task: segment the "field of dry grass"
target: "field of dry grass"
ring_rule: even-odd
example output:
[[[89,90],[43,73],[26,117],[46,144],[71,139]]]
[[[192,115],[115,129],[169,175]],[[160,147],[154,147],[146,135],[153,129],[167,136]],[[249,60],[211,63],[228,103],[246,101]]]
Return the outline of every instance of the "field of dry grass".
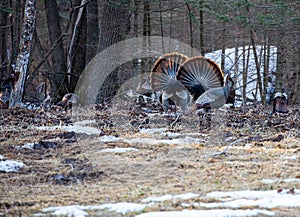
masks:
[[[250,107],[216,111],[201,118],[194,116],[183,116],[174,123],[175,117],[166,115],[136,106],[127,110],[106,110],[91,108],[75,108],[72,115],[56,111],[28,111],[24,109],[4,110],[0,111],[1,128],[0,137],[0,154],[6,158],[23,162],[27,166],[16,172],[0,173],[0,216],[31,216],[35,213],[40,213],[43,208],[78,204],[83,205],[93,205],[117,202],[138,202],[152,195],[179,194],[191,192],[204,196],[211,191],[254,190],[300,189],[300,181],[286,182],[280,180],[291,178],[300,179],[300,119],[299,108],[292,108],[288,115],[278,114],[270,115],[270,108]],[[99,129],[99,135],[88,135],[83,133],[69,132],[59,129],[53,131],[39,130],[35,126],[67,125],[82,120],[97,120],[88,125]],[[182,203],[172,200],[158,203],[143,210],[144,212],[166,210],[183,210]],[[279,207],[270,209],[276,212],[276,216],[299,216],[300,208]],[[88,212],[96,216],[123,216],[125,215],[100,210]],[[103,148],[134,148],[138,151],[120,152],[102,152]],[[120,138],[120,140],[103,142],[100,138],[104,135],[110,135]],[[214,202],[215,199],[200,198],[185,200],[185,202]],[[227,155],[211,155],[225,149],[228,144],[240,140],[226,151]],[[35,149],[19,148],[25,144],[36,142]],[[280,181],[265,184],[261,179],[275,179]],[[127,213],[125,216],[134,216],[136,213]],[[188,209],[193,209],[192,204]]]

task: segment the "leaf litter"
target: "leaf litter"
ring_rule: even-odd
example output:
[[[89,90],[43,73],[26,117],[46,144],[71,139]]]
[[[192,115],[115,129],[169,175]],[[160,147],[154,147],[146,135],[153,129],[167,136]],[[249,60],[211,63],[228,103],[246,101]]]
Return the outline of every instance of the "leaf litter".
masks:
[[[71,216],[73,211],[70,207],[83,207],[76,216],[99,215],[118,216],[118,212],[114,204],[125,208],[131,202],[142,209],[128,209],[119,213],[126,216],[204,216],[213,213],[217,216],[257,216],[261,215],[272,216],[296,216],[300,211],[300,206],[288,206],[286,200],[298,200],[300,184],[300,163],[299,155],[300,127],[299,108],[291,108],[289,115],[270,114],[270,109],[257,106],[247,106],[247,107],[215,111],[203,118],[195,116],[182,116],[176,119],[175,115],[163,115],[150,109],[146,110],[140,115],[133,109],[115,114],[108,109],[75,108],[72,115],[55,111],[32,111],[20,108],[1,110],[0,147],[1,162],[9,160],[20,162],[26,166],[15,171],[1,173],[0,214],[12,215],[32,216],[33,213],[54,215],[58,208],[51,211],[51,207],[60,207],[65,211],[59,215]],[[228,206],[222,202],[221,211],[219,201],[225,199],[216,195],[211,198],[212,192],[235,192],[255,190],[256,196],[270,191],[274,198],[278,193],[284,200],[277,200],[280,206],[272,207],[262,205],[266,197],[256,199],[248,198],[232,198],[227,194]],[[171,199],[154,202],[142,202],[147,198],[163,197],[165,195],[171,195]],[[71,128],[73,125],[97,129],[91,134]],[[227,148],[226,155],[212,155],[226,149],[229,144],[240,139],[245,139]],[[250,202],[240,206],[235,206],[236,210],[230,209],[235,200]],[[181,198],[175,195],[194,194],[199,197]],[[40,131],[36,127],[46,127]]]

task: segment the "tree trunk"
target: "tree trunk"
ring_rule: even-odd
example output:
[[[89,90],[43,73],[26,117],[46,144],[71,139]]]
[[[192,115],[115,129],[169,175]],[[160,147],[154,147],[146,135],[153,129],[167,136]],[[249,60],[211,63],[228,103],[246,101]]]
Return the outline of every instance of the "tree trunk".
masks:
[[[98,6],[98,1],[96,0],[92,0],[87,4],[86,9],[86,45],[87,43],[86,52],[86,63],[87,63],[97,54],[99,41],[99,31]]]
[[[63,95],[68,92],[66,84],[66,74],[67,70],[66,69],[64,49],[62,40],[57,42],[57,45],[54,49],[52,55],[53,73],[50,77],[51,89],[52,94],[56,101],[62,98]],[[57,39],[61,37],[62,34],[61,29],[59,17],[57,4],[56,0],[44,0],[45,7],[47,20],[47,24],[49,33],[50,42],[52,47],[56,43]]]
[[[221,35],[222,39],[221,38],[222,42],[221,47],[222,52],[221,50],[222,53],[221,58],[221,68],[223,72],[225,68],[225,59],[226,55],[225,57],[226,53],[225,55],[226,45],[226,23],[224,23],[223,34]]]
[[[8,12],[4,10],[0,10],[0,65],[0,88],[1,86],[2,81],[9,77],[8,76],[6,73],[7,71],[8,58],[7,60],[7,18]],[[4,7],[8,7],[8,2],[9,1],[5,0],[2,2],[2,6]]]
[[[11,17],[11,23],[13,24],[11,28],[12,44],[12,48],[11,46],[12,52],[12,57],[10,61],[10,64],[15,63],[16,58],[18,54],[18,52],[20,41],[20,35],[21,25],[24,14],[22,10],[23,10],[24,6],[22,5],[21,4],[22,1],[13,1],[11,5],[14,9],[15,13],[14,16]]]
[[[112,45],[124,39],[126,35],[130,32],[130,18],[131,14],[128,9],[131,1],[129,0],[117,0],[113,5],[110,1],[106,0],[103,6],[101,23],[100,30],[101,35],[100,36],[100,52]],[[105,79],[105,81],[99,92],[97,102],[106,102],[112,99],[116,92],[119,86],[117,78],[118,72],[118,67]],[[114,58],[118,59],[118,53]],[[109,62],[105,64],[110,64]]]
[[[255,42],[253,30],[250,30],[250,38],[252,46],[254,58],[257,72],[257,79],[258,89],[260,93],[262,105],[263,104],[264,106],[265,102],[265,96],[262,86],[262,82],[260,70],[259,58],[257,54],[256,48],[256,44]]]
[[[87,32],[87,19],[86,14],[87,0],[82,0],[80,4],[80,6],[74,25],[68,53],[67,58],[68,74],[68,78],[69,90],[72,91],[75,89],[76,83],[81,73],[84,69],[86,65],[86,61],[87,57],[86,56],[87,46],[89,46],[87,43],[87,37],[88,39]],[[96,54],[91,53],[90,57]],[[94,24],[92,25],[98,25],[98,23]],[[95,51],[93,50],[93,52],[97,52]]]
[[[194,46],[193,33],[193,25],[192,21],[193,17],[193,12],[191,8],[189,6],[188,2],[186,2],[186,6],[188,10],[189,18],[189,29],[190,41],[190,45],[193,49]]]
[[[200,39],[200,51],[202,56],[206,55],[205,54],[204,47],[204,27],[203,12],[203,0],[200,0],[199,2],[200,6],[199,15],[200,29],[199,27],[200,33],[199,35]]]
[[[160,27],[161,37],[164,37],[164,32],[163,17],[163,13],[162,9],[163,11],[162,3],[163,2],[159,1],[159,8],[160,12],[159,15],[160,19],[159,17],[160,23]],[[162,44],[163,54],[164,52],[164,46],[165,48],[164,43],[162,39]]]
[[[25,9],[23,25],[22,30],[22,34],[18,57],[17,58],[14,76],[17,82],[14,86],[12,92],[12,96],[10,100],[10,107],[13,107],[21,103],[22,98],[24,94],[24,89],[25,81],[27,76],[28,64],[30,55],[33,36],[35,27],[36,13],[36,0],[27,0],[25,4]]]
[[[267,92],[268,82],[269,66],[269,57],[270,47],[267,35],[265,32],[264,39],[263,56],[263,80],[264,94],[268,93]],[[265,98],[266,100],[266,97]]]
[[[143,0],[143,24],[142,29],[144,38],[143,39],[143,44],[146,49],[147,47],[147,52],[149,47],[150,46],[149,41],[146,40],[147,37],[150,36],[151,32],[150,19],[150,7],[149,0]],[[143,58],[141,64],[141,73],[145,73],[149,71],[149,66],[147,66],[147,62],[148,62],[146,58]]]

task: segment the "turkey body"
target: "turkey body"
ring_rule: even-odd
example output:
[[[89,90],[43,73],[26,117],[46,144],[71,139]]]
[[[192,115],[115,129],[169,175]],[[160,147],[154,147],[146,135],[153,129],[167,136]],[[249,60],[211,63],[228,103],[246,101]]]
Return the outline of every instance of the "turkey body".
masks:
[[[150,83],[153,91],[160,91],[162,94],[162,99],[164,110],[167,106],[168,99],[171,99],[176,105],[181,107],[184,111],[189,110],[189,111],[202,108],[218,108],[225,104],[231,94],[232,98],[229,100],[234,102],[234,97],[233,81],[227,74],[225,77],[218,64],[211,60],[202,56],[198,56],[190,58],[178,53],[173,53],[164,55],[156,61],[150,75]]]
[[[181,107],[183,111],[185,111],[192,98],[190,94],[184,85],[179,81],[178,81],[176,77],[178,73],[178,71],[182,66],[183,62],[186,61],[187,57],[181,54],[177,53],[173,53],[164,55],[158,59],[154,65],[153,69],[151,71],[150,77],[150,81],[151,87],[154,92],[161,92],[162,103],[164,111],[167,111],[169,104],[170,99],[177,106]]]
[[[230,80],[228,75],[227,74],[224,78],[224,86],[222,87],[214,88],[210,89],[205,92],[196,100],[194,106],[193,104],[192,110],[196,110],[204,108],[206,110],[214,108],[217,109],[221,107],[225,104],[227,100],[231,90],[233,87],[233,82]]]

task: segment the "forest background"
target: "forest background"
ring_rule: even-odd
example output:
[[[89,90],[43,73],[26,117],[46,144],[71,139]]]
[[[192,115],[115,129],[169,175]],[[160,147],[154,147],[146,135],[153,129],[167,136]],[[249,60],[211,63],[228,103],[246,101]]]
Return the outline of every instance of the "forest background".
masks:
[[[241,74],[243,81],[242,94],[237,96],[245,103],[251,99],[246,98],[249,55],[249,49],[253,50],[256,65],[257,81],[256,87],[261,96],[260,103],[265,104],[266,100],[267,84],[276,75],[274,86],[277,91],[284,89],[289,94],[289,104],[300,104],[300,78],[300,1],[280,0],[242,0],[238,1],[232,0],[116,0],[50,0],[36,1],[3,0],[0,6],[1,27],[0,32],[0,79],[1,83],[13,73],[20,50],[20,42],[26,30],[26,21],[23,22],[27,2],[34,2],[35,27],[30,48],[30,54],[24,92],[24,100],[34,102],[44,100],[49,92],[57,102],[65,93],[73,92],[79,77],[89,62],[100,52],[112,45],[123,40],[143,36],[159,36],[172,38],[184,43],[200,51],[201,55],[218,50],[222,51],[221,67],[225,72],[225,52],[226,48],[234,48],[236,52],[234,63],[242,60],[242,68],[233,63],[234,78]],[[108,101],[115,95],[119,87],[129,78],[144,73],[149,73],[156,58],[141,58],[127,62],[111,72],[100,89],[98,98],[99,102]],[[274,45],[277,49],[276,71],[269,71],[270,50]],[[146,46],[151,46],[146,40]],[[242,54],[237,52],[242,48]],[[257,99],[252,100],[256,104]],[[259,46],[260,50],[254,49]]]

